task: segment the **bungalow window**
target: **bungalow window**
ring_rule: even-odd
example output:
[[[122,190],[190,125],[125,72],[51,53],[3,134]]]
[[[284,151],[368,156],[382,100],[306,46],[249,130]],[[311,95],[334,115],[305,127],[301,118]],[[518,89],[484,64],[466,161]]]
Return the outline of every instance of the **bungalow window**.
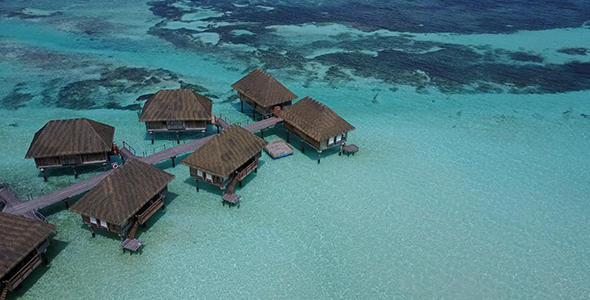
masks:
[[[337,143],[341,141],[342,137],[343,136],[339,134],[339,135],[336,136],[336,141]]]
[[[92,217],[90,217],[90,223],[96,225],[97,225],[97,221],[96,218]]]
[[[106,221],[102,220],[100,220],[100,225],[105,228],[109,227],[108,226]]]
[[[334,144],[334,137],[330,137],[328,143],[328,145],[330,145]]]
[[[202,178],[203,176],[203,172],[201,170],[197,170],[197,176]]]
[[[212,175],[210,174],[206,174],[206,178],[207,180],[212,181]]]

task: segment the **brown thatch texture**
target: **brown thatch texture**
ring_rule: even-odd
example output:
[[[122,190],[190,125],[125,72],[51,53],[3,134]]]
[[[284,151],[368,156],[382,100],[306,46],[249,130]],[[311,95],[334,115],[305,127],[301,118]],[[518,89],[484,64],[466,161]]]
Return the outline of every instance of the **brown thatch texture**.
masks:
[[[297,99],[297,96],[274,78],[266,73],[258,69],[256,69],[232,85],[232,88],[245,95],[254,102],[263,107],[270,107]]]
[[[325,140],[331,137],[351,131],[355,129],[354,127],[325,105],[308,96],[297,102],[293,105],[279,113],[279,117],[283,119],[285,123],[289,124],[318,141]]]
[[[189,89],[176,89],[174,90],[160,90],[146,101],[139,119],[140,122],[153,121],[203,121],[211,119],[212,109],[212,100]]]
[[[232,125],[206,143],[183,160],[182,164],[202,170],[208,173],[221,177],[227,177],[250,159],[262,151],[267,142],[261,138],[241,127],[237,125]]]
[[[27,254],[37,247],[48,238],[51,233],[55,230],[56,226],[51,224],[32,220],[22,217],[0,212],[0,279],[4,276],[20,262],[25,258]]]
[[[69,209],[84,216],[93,217],[117,225],[121,225],[130,218],[171,181],[175,176],[150,165],[137,160],[130,160],[103,180],[79,200],[79,201]]]
[[[78,119],[54,120],[49,122],[36,133],[25,158],[37,158],[57,156],[110,152],[112,148],[115,128],[111,126],[88,119],[84,118]]]

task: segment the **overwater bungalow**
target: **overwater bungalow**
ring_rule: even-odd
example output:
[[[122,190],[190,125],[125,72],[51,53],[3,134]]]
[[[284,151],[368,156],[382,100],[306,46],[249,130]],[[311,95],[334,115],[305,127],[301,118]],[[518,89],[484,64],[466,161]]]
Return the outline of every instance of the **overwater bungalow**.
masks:
[[[277,80],[268,74],[258,69],[257,68],[231,86],[238,92],[238,96],[241,102],[241,111],[244,112],[243,104],[246,103],[253,108],[252,115],[254,119],[256,111],[265,117],[272,116],[274,107],[278,106],[282,109],[292,104],[292,101],[298,98],[295,94],[288,89]]]
[[[227,190],[222,199],[227,202],[235,204],[240,198],[237,196],[233,196],[233,190],[237,182],[242,180],[253,171],[257,172],[258,161],[261,156],[262,149],[267,145],[266,141],[243,128],[237,125],[232,125],[214,137],[194,152],[184,159],[181,163],[190,167],[190,175],[193,176],[196,182],[197,192],[199,189],[199,181],[203,181],[218,186],[223,190]]]
[[[186,131],[201,131],[204,137],[207,125],[213,123],[212,116],[212,100],[189,89],[174,89],[172,90],[160,90],[146,101],[139,118],[139,122],[145,122],[146,130],[150,133],[152,142],[154,142],[154,132],[175,132],[177,137],[177,142],[179,142],[179,133]]]
[[[288,133],[292,133],[301,139],[304,143],[302,143],[302,153],[304,149],[305,142],[318,151],[318,164],[320,161],[322,151],[334,147],[341,147],[346,143],[349,132],[355,129],[354,127],[325,105],[308,96],[297,102],[288,108],[278,113],[278,116],[284,120],[284,126]]]
[[[106,169],[106,163],[110,160],[110,156],[114,151],[113,140],[115,128],[111,126],[85,118],[77,119],[55,120],[49,122],[35,134],[25,158],[34,158],[37,167],[43,174],[45,180],[47,180],[45,170],[50,168],[67,167],[71,167],[77,178],[76,166],[91,164],[102,164]]]
[[[164,207],[164,199],[167,192],[167,185],[175,176],[146,163],[136,160],[130,160],[103,180],[80,199],[70,210],[81,215],[84,224],[90,227],[93,237],[95,236],[94,228],[98,228],[118,234],[124,243],[131,241],[137,248],[129,250],[135,251],[142,243],[134,239],[135,231],[139,225],[143,225],[158,209]]]
[[[4,299],[9,291],[13,291],[32,271],[40,265],[42,261],[47,262],[45,255],[49,242],[50,235],[55,231],[56,226],[51,224],[5,213],[0,212],[0,300]]]

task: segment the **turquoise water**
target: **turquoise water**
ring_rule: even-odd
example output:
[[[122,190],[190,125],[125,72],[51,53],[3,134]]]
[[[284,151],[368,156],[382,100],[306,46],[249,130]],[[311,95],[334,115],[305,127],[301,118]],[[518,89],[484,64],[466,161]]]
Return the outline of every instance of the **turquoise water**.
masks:
[[[141,255],[127,255],[120,250],[118,236],[104,233],[92,238],[78,216],[58,204],[43,211],[58,229],[50,253],[50,268],[40,267],[9,299],[145,298],[150,299],[222,298],[241,299],[264,298],[310,299],[325,298],[391,299],[396,298],[489,299],[523,298],[560,299],[586,298],[589,294],[590,241],[589,168],[590,91],[584,87],[559,93],[542,92],[525,93],[536,86],[489,80],[500,89],[485,93],[463,88],[450,92],[439,85],[434,72],[426,68],[415,81],[389,81],[377,73],[373,78],[346,60],[335,77],[329,74],[330,63],[313,59],[326,53],[354,53],[346,42],[361,44],[363,56],[380,55],[379,36],[408,36],[408,32],[357,30],[345,24],[275,24],[267,34],[232,26],[215,7],[193,7],[187,2],[173,4],[188,13],[174,22],[152,13],[145,2],[130,1],[115,8],[110,0],[75,4],[55,2],[44,7],[32,1],[1,3],[3,17],[0,26],[0,98],[5,99],[12,93],[31,95],[15,107],[3,100],[0,136],[0,181],[9,183],[22,198],[51,191],[75,181],[69,172],[53,172],[46,184],[31,160],[23,159],[34,133],[51,119],[87,117],[116,127],[115,142],[127,141],[140,153],[171,146],[175,137],[160,137],[152,146],[136,110],[104,108],[111,102],[123,107],[140,103],[136,97],[159,89],[180,87],[179,80],[206,88],[214,101],[214,113],[222,113],[235,122],[247,122],[249,114],[242,114],[229,86],[253,67],[262,67],[302,98],[308,95],[326,104],[356,127],[348,139],[361,148],[355,156],[338,156],[336,151],[323,153],[320,165],[312,148],[275,161],[264,153],[258,173],[250,176],[236,192],[243,197],[240,209],[222,206],[218,188],[204,187],[197,193],[187,167],[164,162],[157,166],[177,176],[170,185],[166,208],[137,232],[145,244]],[[577,40],[564,29],[531,30],[502,33],[415,33],[409,39],[535,53],[545,58],[538,66],[588,61],[587,56],[563,54],[559,49],[589,47],[590,29],[582,26],[571,28]],[[60,101],[59,93],[67,84],[85,79],[84,85],[95,85],[89,95],[95,104],[80,108]],[[189,48],[146,32],[158,26],[178,29],[184,21],[196,36]],[[120,67],[139,68],[162,80],[148,84],[140,80],[103,75]],[[208,23],[209,28],[231,28],[233,36],[257,36],[257,43],[230,41],[223,31],[208,32],[196,21]],[[268,141],[286,138],[282,127],[264,132]],[[27,6],[35,18],[8,14]],[[539,37],[552,37],[552,45],[539,44]],[[427,50],[393,46],[409,53]],[[269,2],[261,3],[261,11],[269,11]],[[433,44],[427,51],[436,51],[443,44]],[[280,54],[286,59],[270,67]],[[82,93],[69,98],[86,100]],[[271,50],[270,59],[259,54]],[[299,141],[292,141],[293,148],[300,149]],[[157,72],[165,69],[178,77]]]

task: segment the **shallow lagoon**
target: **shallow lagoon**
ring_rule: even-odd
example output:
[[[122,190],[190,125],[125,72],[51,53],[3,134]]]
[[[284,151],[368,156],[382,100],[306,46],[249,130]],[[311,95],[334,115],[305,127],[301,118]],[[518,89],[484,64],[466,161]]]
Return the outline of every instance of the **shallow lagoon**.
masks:
[[[237,191],[244,198],[239,209],[221,205],[219,189],[207,186],[197,193],[186,166],[172,167],[169,161],[156,165],[177,176],[171,184],[165,212],[158,213],[138,235],[146,243],[140,256],[122,253],[117,236],[99,233],[94,240],[79,218],[59,204],[43,211],[59,229],[50,252],[51,267],[38,269],[9,299],[76,299],[83,295],[89,298],[322,298],[526,298],[569,299],[587,297],[590,216],[588,174],[590,159],[585,152],[590,144],[589,91],[554,94],[445,94],[432,87],[417,91],[413,86],[391,84],[349,73],[354,80],[329,81],[320,74],[325,67],[312,62],[305,66],[320,75],[309,82],[308,74],[296,69],[267,70],[300,97],[308,95],[328,105],[357,128],[348,137],[362,149],[354,156],[340,156],[334,151],[323,154],[321,165],[316,163],[317,155],[310,149],[275,161],[264,153],[258,173],[251,175]],[[75,179],[67,172],[54,172],[45,184],[33,161],[23,159],[33,134],[50,119],[87,117],[116,127],[115,142],[126,141],[140,152],[171,145],[176,137],[159,137],[153,147],[136,111],[100,108],[106,99],[97,99],[97,108],[76,110],[44,104],[42,95],[48,81],[58,76],[62,81],[49,96],[56,97],[58,89],[78,76],[92,79],[100,76],[99,66],[111,70],[121,66],[168,70],[180,77],[115,93],[105,88],[94,92],[123,106],[138,103],[134,98],[158,88],[179,88],[179,80],[207,88],[207,92],[216,96],[213,113],[222,113],[235,122],[248,122],[247,114],[241,114],[229,86],[244,75],[250,63],[225,56],[174,47],[150,35],[139,35],[158,21],[141,2],[127,4],[138,13],[134,16],[106,13],[106,1],[83,5],[55,7],[70,17],[71,23],[34,19],[6,18],[0,23],[2,48],[13,49],[1,56],[3,64],[1,98],[11,93],[18,82],[27,82],[19,92],[34,95],[18,109],[1,109],[0,136],[5,143],[0,144],[0,180],[9,183],[22,198],[64,186]],[[67,26],[82,23],[90,15],[124,27],[90,37]],[[61,56],[71,67],[48,68],[37,60],[22,59],[27,52]],[[268,141],[286,137],[281,127],[264,132]],[[28,34],[43,29],[42,39]],[[151,48],[133,41],[155,42]],[[568,46],[582,47],[566,37]],[[469,35],[456,42],[470,43]],[[297,150],[300,145],[296,140],[291,145]]]

